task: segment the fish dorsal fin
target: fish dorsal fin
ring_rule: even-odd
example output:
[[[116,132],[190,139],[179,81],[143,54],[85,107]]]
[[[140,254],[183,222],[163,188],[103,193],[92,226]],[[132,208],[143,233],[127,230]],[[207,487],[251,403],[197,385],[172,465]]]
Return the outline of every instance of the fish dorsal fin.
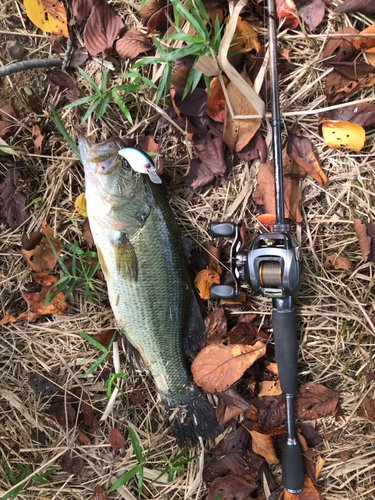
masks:
[[[121,233],[119,239],[115,240],[111,240],[111,244],[112,244],[115,250],[115,259],[117,272],[127,281],[137,281],[138,275],[138,262],[136,254],[134,249],[130,241],[125,233]]]

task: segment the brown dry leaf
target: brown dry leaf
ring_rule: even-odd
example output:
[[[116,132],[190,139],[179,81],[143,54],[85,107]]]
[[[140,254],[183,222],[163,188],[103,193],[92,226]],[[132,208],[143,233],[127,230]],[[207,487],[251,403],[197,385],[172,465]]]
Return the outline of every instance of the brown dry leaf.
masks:
[[[230,53],[243,52],[247,52],[253,49],[258,52],[260,48],[260,44],[257,37],[256,33],[247,21],[243,20],[239,17],[237,21],[236,29],[235,34],[235,38],[233,42],[230,47]]]
[[[82,236],[84,240],[88,245],[90,249],[92,249],[94,244],[93,238],[90,227],[88,218],[86,219],[82,226]]]
[[[322,123],[322,134],[325,142],[330,148],[347,149],[355,151],[359,151],[363,148],[365,141],[365,131],[363,127],[359,125],[345,121],[331,121],[327,120]]]
[[[239,295],[236,297],[232,299],[222,299],[220,300],[220,304],[221,306],[226,305],[233,305],[244,304],[246,300],[246,293],[242,291],[241,291]]]
[[[73,475],[78,476],[81,472],[84,466],[84,462],[81,456],[75,454],[75,452],[69,450],[64,453],[62,458],[61,465],[61,469],[66,472]]]
[[[277,396],[283,393],[282,392],[280,385],[280,381],[278,380],[276,381],[264,381],[259,383],[259,392],[258,396]]]
[[[86,48],[87,47],[81,47],[79,48],[74,50],[70,59],[69,66],[69,67],[74,68],[79,67],[85,63],[89,56],[88,52]]]
[[[323,465],[325,461],[317,453],[310,449],[305,438],[302,433],[300,429],[297,429],[297,438],[301,447],[303,458],[304,468],[307,474],[312,480],[315,484],[317,482],[318,476]]]
[[[299,15],[301,19],[311,32],[321,23],[324,17],[325,11],[325,0],[309,0],[307,3],[306,0],[295,0],[295,4]]]
[[[359,417],[364,418],[368,420],[375,421],[375,399],[372,399],[365,397],[361,404],[361,408],[359,413]]]
[[[333,71],[327,75],[325,85],[325,94],[329,100],[334,100],[338,93],[344,88],[351,84],[353,80],[350,79],[341,74],[336,71]]]
[[[208,269],[204,269],[198,273],[194,280],[194,284],[198,291],[200,297],[204,300],[208,300],[210,297],[209,291],[212,284],[220,284],[220,279],[219,275],[215,271]]]
[[[108,496],[105,493],[99,485],[97,485],[94,490],[93,496],[89,499],[92,500],[109,500]]]
[[[205,328],[207,333],[206,340],[207,345],[216,344],[221,344],[225,340],[227,333],[227,322],[224,310],[223,308],[220,308],[207,315],[204,319]]]
[[[370,14],[375,12],[375,0],[345,0],[343,3],[336,7],[335,12],[350,12],[355,11],[360,12],[366,14]]]
[[[249,142],[261,125],[262,118],[246,119],[237,120],[232,118],[228,108],[227,110],[227,118],[226,127],[224,133],[223,140],[228,146],[232,153],[241,151]],[[256,115],[258,114],[255,109],[248,100],[237,88],[232,82],[229,82],[227,89],[228,96],[234,113],[234,115]],[[252,87],[252,83],[246,72],[245,68],[241,74],[241,77]]]
[[[287,148],[286,153],[291,158],[309,175],[316,180],[321,187],[327,182],[327,177],[321,169],[314,152],[314,147],[311,141],[307,137],[299,136],[290,132],[288,133]]]
[[[206,261],[209,266],[209,268],[215,271],[220,275],[221,275],[223,271],[221,266],[220,263],[220,258],[221,252],[220,248],[214,247],[213,245],[209,244],[205,247],[204,253],[204,257]]]
[[[153,14],[161,8],[167,5],[167,0],[149,0],[145,6],[141,9],[140,8],[139,13],[143,21],[144,22],[149,21],[148,20],[152,15]]]
[[[360,103],[360,104],[349,106],[342,108],[335,109],[326,112],[319,115],[319,124],[323,124],[325,120],[329,120],[346,121],[360,125],[364,127],[375,124],[375,104],[367,103]]]
[[[87,20],[90,15],[91,11],[97,0],[72,0],[71,7],[71,19],[69,23],[71,25],[73,25]]]
[[[255,403],[258,409],[258,421],[262,428],[264,432],[266,432],[275,427],[278,427],[284,423],[285,419],[285,406],[284,399],[282,395],[279,396],[265,397],[264,396],[260,402],[259,400]]]
[[[271,465],[279,463],[279,461],[275,454],[274,443],[271,436],[252,430],[250,433],[252,437],[252,447],[254,452],[262,456],[266,459],[267,463]]]
[[[124,438],[120,432],[116,429],[112,428],[109,435],[109,441],[111,446],[115,451],[119,450],[123,447],[125,442]]]
[[[132,59],[136,57],[141,53],[143,53],[152,49],[152,45],[150,40],[146,39],[144,35],[135,29],[129,29],[116,43],[116,50],[119,55],[122,59],[128,58]]]
[[[85,45],[91,55],[95,56],[101,52],[104,58],[108,57],[112,51],[112,46],[114,42],[118,37],[120,31],[124,26],[122,21],[113,8],[106,0],[98,0],[93,8],[83,31],[83,37]]]
[[[341,451],[340,454],[340,456],[343,462],[345,462],[349,460],[352,456],[353,453],[349,451]]]
[[[168,4],[158,10],[152,14],[147,23],[147,32],[145,36],[146,38],[150,36],[155,29],[164,21],[167,19],[166,13],[170,16],[173,11],[173,6],[172,4]]]
[[[207,93],[207,103],[206,114],[214,120],[223,123],[225,122],[226,114],[226,103],[223,91],[218,77],[214,77],[210,83],[210,93]],[[226,87],[229,83],[229,79],[223,75],[223,80]]]
[[[285,29],[289,28],[294,29],[298,26],[298,20],[295,14],[296,8],[293,0],[276,0],[276,13],[280,24],[282,21],[282,28]]]
[[[155,141],[151,135],[143,135],[138,138],[138,146],[142,151],[151,155],[157,155],[152,157],[152,160],[155,167],[157,169],[158,175],[162,175],[163,171],[162,157],[159,145]]]
[[[246,369],[248,369],[254,362],[265,354],[266,350],[266,346],[263,342],[257,341],[254,346],[240,345],[211,345],[203,349],[194,360],[191,368],[195,383],[209,392],[223,392],[234,383],[240,379]]]
[[[232,419],[240,414],[245,411],[250,412],[255,412],[254,407],[250,403],[240,396],[236,390],[232,387],[223,392],[217,393],[218,403],[216,409],[216,415],[219,425],[224,425]]]
[[[33,123],[32,130],[32,138],[34,146],[34,152],[39,155],[41,154],[42,146],[42,142],[44,138],[44,137],[41,133],[38,125],[34,124]]]
[[[267,157],[267,147],[266,143],[261,134],[259,129],[249,142],[242,150],[237,153],[237,155],[240,160],[248,162],[255,158],[259,158],[261,162],[266,161]]]
[[[337,407],[339,397],[338,393],[329,389],[322,385],[316,384],[305,384],[299,388],[296,398],[297,407],[296,412],[298,419],[312,420],[330,415],[334,415]]]
[[[60,54],[63,50],[63,49],[62,45],[65,43],[66,39],[63,35],[52,34],[49,38],[50,46],[51,44],[51,49],[53,53]]]
[[[255,340],[262,340],[262,338],[258,338],[265,332],[257,329],[259,328],[250,322],[245,321],[241,320],[237,325],[232,328],[228,334],[228,339],[230,344],[235,344],[252,345]]]
[[[351,273],[352,271],[352,262],[348,259],[340,256],[336,254],[334,254],[327,257],[325,264],[324,264],[326,269],[330,270],[334,269],[339,270],[341,269]]]
[[[375,67],[375,53],[369,52],[366,51],[366,55],[368,63],[373,67]],[[373,50],[372,48],[371,50]]]
[[[134,388],[128,395],[130,401],[135,405],[144,405],[144,399],[142,389],[142,385],[140,384]]]
[[[251,493],[257,489],[258,485],[255,483],[250,483],[244,479],[230,475],[229,476],[216,478],[211,484],[207,495],[206,500],[215,500],[218,498],[221,500],[247,500],[251,498]]]
[[[364,223],[358,219],[354,219],[354,228],[356,235],[358,239],[360,248],[364,262],[370,261],[375,262],[375,251],[374,247],[375,237],[375,225],[370,223]]]
[[[0,184],[0,196],[3,202],[2,209],[2,214],[8,224],[12,229],[24,223],[28,219],[29,215],[26,209],[26,198],[25,194],[18,191],[16,185],[20,175],[18,171],[12,169],[7,171],[5,178]]]
[[[298,494],[293,494],[288,492],[284,490],[284,495],[283,500],[323,500],[323,497],[319,494],[314,485],[312,481],[309,477],[305,475],[304,489],[302,493]]]
[[[347,85],[342,88],[336,89],[336,94],[332,101],[334,103],[340,100],[348,97],[362,88],[373,86],[375,82],[375,76],[369,76],[368,76],[355,81],[350,81]]]
[[[179,182],[187,185],[191,190],[195,191],[204,186],[210,183],[214,179],[215,175],[210,168],[209,168],[199,159],[193,159],[190,164],[185,174],[180,178]]]
[[[28,265],[37,273],[48,273],[53,270],[57,262],[57,259],[46,237],[44,237],[36,247],[29,251],[22,249],[21,252]],[[61,244],[59,240],[53,236],[53,230],[49,228],[45,221],[41,221],[41,233],[49,238],[57,254],[59,255],[61,251]]]
[[[75,206],[75,208],[79,216],[80,215],[86,217],[87,217],[87,208],[85,196],[85,194],[83,191],[77,198],[74,204]]]
[[[14,126],[13,122],[8,119],[11,117],[15,118],[15,113],[11,104],[11,100],[7,104],[0,108],[0,116],[4,119],[0,121],[0,137],[3,137],[6,133],[10,131],[11,127]]]
[[[370,49],[375,46],[375,37],[373,36],[366,37],[364,36],[358,36],[360,37],[355,37],[352,42],[354,47],[359,50],[362,49]],[[375,34],[375,24],[373,24],[368,27],[359,33],[362,35],[371,34]]]
[[[46,73],[47,78],[55,85],[59,87],[62,93],[62,95],[69,103],[73,102],[77,100],[79,96],[79,91],[75,81],[72,76],[71,76],[65,72],[58,70],[51,70]]]
[[[273,375],[277,375],[279,374],[278,370],[277,363],[273,363],[271,362],[265,361],[265,365],[266,369],[272,373]]]
[[[351,41],[355,37],[345,37],[345,35],[350,35],[358,33],[356,30],[350,27],[343,27],[340,31],[334,32],[335,37],[329,37],[329,34],[323,50],[322,58],[325,59],[332,56],[331,61],[344,61],[349,59],[355,54],[356,50]]]
[[[78,439],[81,444],[88,444],[90,443],[90,439],[81,431],[79,429],[78,435]]]
[[[332,67],[338,72],[350,80],[355,80],[366,77],[368,74],[373,72],[371,65],[367,64],[366,62],[348,61],[343,61],[337,62],[328,60],[323,62],[324,64]]]

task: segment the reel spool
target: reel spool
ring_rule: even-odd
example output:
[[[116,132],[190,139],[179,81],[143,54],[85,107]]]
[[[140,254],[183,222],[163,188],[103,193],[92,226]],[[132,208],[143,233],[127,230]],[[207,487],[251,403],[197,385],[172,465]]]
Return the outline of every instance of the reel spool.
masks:
[[[263,261],[259,266],[259,279],[262,287],[267,288],[275,288],[282,287],[282,270],[280,262],[268,261]]]

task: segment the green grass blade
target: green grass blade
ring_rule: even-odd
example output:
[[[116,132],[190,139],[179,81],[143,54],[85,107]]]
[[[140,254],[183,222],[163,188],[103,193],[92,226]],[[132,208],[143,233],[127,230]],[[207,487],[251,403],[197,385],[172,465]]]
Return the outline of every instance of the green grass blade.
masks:
[[[167,65],[166,65],[163,71],[160,79],[159,82],[158,88],[155,99],[155,104],[159,104],[158,103],[163,94],[166,95],[169,89],[170,82],[172,71],[172,70],[171,66]]]
[[[142,466],[142,464],[138,464],[126,473],[114,483],[108,491],[108,493],[115,491],[126,483],[131,479],[138,473]]]
[[[176,9],[182,16],[193,28],[199,36],[206,40],[209,35],[207,30],[202,20],[203,19],[198,18],[198,20],[188,11],[184,5],[177,0],[172,0],[172,4],[174,5]]]
[[[69,109],[86,103],[94,100],[100,98],[100,95],[95,94],[93,95],[84,97],[73,102],[63,107],[62,109]]]
[[[75,332],[78,334],[84,339],[92,345],[102,351],[107,355],[109,352],[106,347],[105,347],[97,341],[97,340],[83,332],[79,331]]]
[[[194,2],[198,10],[199,14],[208,24],[209,25],[211,24],[209,19],[205,8],[201,0],[194,0]]]
[[[110,99],[112,95],[112,94],[110,90],[104,97],[101,101],[97,111],[96,117],[96,121],[97,120],[101,119],[105,112],[108,105]]]
[[[125,85],[119,85],[114,87],[112,90],[120,91],[124,91],[129,92],[138,91],[146,87],[144,86],[146,85],[127,84],[123,84]]]
[[[92,267],[87,275],[87,279],[91,280],[97,271],[100,265],[99,261],[93,266],[95,267]]]
[[[47,291],[45,303],[45,307],[47,308],[49,302],[53,301],[57,296],[69,283],[71,278],[65,276],[61,278]],[[58,286],[56,290],[54,291],[52,295],[51,294],[52,288],[56,288],[54,287]]]
[[[114,89],[112,92],[112,94],[113,98],[116,103],[128,121],[133,125],[132,117],[131,116],[128,110],[120,97]]]
[[[59,131],[67,142],[68,144],[79,160],[82,163],[81,155],[77,146],[73,140],[68,133],[60,119],[56,111],[50,102],[48,102],[48,106],[50,107],[52,113],[53,114],[49,115],[54,124]]]
[[[100,92],[99,88],[94,81],[90,78],[88,74],[79,67],[77,67],[78,70],[81,75],[88,84],[92,87],[95,92],[95,93],[100,94]]]
[[[42,484],[50,484],[48,480],[44,479],[47,477],[53,474],[59,467],[55,467],[51,469],[50,469],[39,475],[33,477],[33,481],[34,480]]]
[[[62,301],[63,302],[65,301],[72,291],[74,287],[76,284],[78,278],[73,278],[71,281],[67,290]]]
[[[173,34],[168,36],[162,39],[165,40],[171,39],[174,40],[181,40],[187,43],[191,43],[202,44],[204,43],[204,40],[200,37],[183,33],[176,33],[178,34]]]
[[[107,85],[107,75],[108,71],[107,68],[104,68],[101,81],[101,93],[102,95],[105,94]]]
[[[68,270],[60,257],[57,253],[48,235],[46,235],[49,245],[50,245],[56,259],[66,275],[70,276],[70,274]]]
[[[137,61],[133,66],[134,69],[147,65],[152,64],[165,62],[164,57],[147,57],[143,59]],[[154,42],[155,40],[155,45],[157,45],[157,40],[155,37]],[[162,50],[164,53],[165,56],[165,52],[162,48]],[[160,42],[159,45],[160,47]]]
[[[90,367],[85,373],[84,375],[87,376],[89,375],[104,361],[108,354],[105,351]]]
[[[138,473],[138,493],[140,496],[142,491],[143,485],[143,481],[144,473],[143,475],[144,470],[142,465]]]
[[[141,448],[138,441],[136,434],[130,426],[128,426],[128,430],[132,446],[136,457],[138,462],[141,464],[143,463],[144,459]]]
[[[97,100],[94,101],[89,108],[85,114],[81,122],[81,125],[85,122],[94,111],[101,101],[100,100],[99,96],[98,96]]]

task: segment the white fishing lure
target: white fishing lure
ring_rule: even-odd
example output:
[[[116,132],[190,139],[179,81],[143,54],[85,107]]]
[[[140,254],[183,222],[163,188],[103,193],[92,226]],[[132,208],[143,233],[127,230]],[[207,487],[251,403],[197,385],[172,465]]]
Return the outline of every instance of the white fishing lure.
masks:
[[[136,149],[132,148],[123,148],[118,151],[119,155],[123,157],[131,168],[136,172],[143,174],[147,174],[152,182],[156,184],[160,184],[163,182],[157,174],[157,171],[151,160],[142,152]]]

